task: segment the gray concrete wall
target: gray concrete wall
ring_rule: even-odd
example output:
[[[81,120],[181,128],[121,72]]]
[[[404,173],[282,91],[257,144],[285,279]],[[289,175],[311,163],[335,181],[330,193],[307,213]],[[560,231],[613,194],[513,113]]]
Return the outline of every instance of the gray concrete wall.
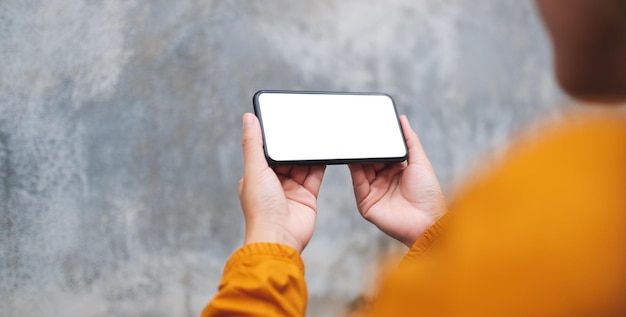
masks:
[[[240,115],[251,110],[251,94],[260,89],[379,91],[393,95],[401,113],[406,113],[420,135],[447,192],[456,176],[464,174],[490,148],[505,143],[511,132],[538,116],[558,109],[564,99],[552,79],[549,44],[531,1],[401,0],[234,1],[0,0],[0,316],[196,316],[216,290],[225,259],[242,243],[243,221],[236,192],[242,166],[240,147]],[[339,315],[368,284],[381,255],[398,246],[359,217],[355,206],[347,168],[339,166],[329,168],[321,191],[317,231],[304,254],[310,293],[309,316]]]

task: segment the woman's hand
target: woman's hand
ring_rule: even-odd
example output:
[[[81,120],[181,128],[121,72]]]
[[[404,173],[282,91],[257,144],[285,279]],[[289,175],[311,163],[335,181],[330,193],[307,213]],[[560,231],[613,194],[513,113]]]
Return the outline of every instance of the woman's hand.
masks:
[[[244,245],[257,242],[271,242],[289,245],[300,253],[311,239],[315,225],[317,197],[323,177],[325,166],[289,166],[273,168],[269,167],[264,154],[261,128],[257,117],[249,112],[243,115],[243,132],[242,143],[244,159],[244,175],[239,183],[239,196],[246,223],[246,228]]]
[[[349,166],[351,172],[353,185],[358,208],[362,216],[390,236],[400,241],[409,247],[440,217],[445,213],[447,209],[444,197],[437,178],[417,136],[410,126],[407,117],[403,115],[400,119],[408,148],[408,162],[389,164],[354,164]]]

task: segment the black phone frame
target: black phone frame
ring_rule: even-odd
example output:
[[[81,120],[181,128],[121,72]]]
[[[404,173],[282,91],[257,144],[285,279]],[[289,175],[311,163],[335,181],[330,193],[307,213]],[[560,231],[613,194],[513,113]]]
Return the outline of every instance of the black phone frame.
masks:
[[[400,122],[395,101],[389,94],[377,92],[356,92],[334,91],[311,91],[289,90],[258,90],[253,96],[253,106],[254,112],[260,122],[263,136],[263,146],[266,159],[269,165],[274,166],[303,166],[326,165],[362,164],[365,163],[399,163],[408,159],[408,147],[406,143],[406,138]],[[271,158],[268,154],[265,144],[265,134],[263,126],[263,120],[261,112],[259,108],[258,100],[259,96],[264,93],[300,94],[322,94],[345,95],[371,95],[386,96],[391,100],[403,140],[405,151],[405,155],[398,157],[370,158],[331,159],[299,160],[278,161]]]

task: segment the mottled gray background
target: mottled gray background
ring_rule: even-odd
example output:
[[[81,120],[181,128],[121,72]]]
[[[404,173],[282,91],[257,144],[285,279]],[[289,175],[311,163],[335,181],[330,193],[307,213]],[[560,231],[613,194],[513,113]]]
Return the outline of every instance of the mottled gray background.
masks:
[[[549,43],[531,1],[507,0],[476,1],[460,0],[391,0],[244,1],[0,0],[0,316],[196,316],[215,293],[225,260],[242,243],[243,221],[235,188],[241,175],[240,115],[251,110],[251,96],[258,89],[377,91],[391,94],[420,135],[446,191],[491,148],[504,145],[511,133],[541,115],[559,112],[565,100],[552,78]],[[317,231],[303,255],[307,266],[310,316],[338,315],[368,285],[381,255],[399,247],[358,216],[346,167],[330,167],[321,191]]]

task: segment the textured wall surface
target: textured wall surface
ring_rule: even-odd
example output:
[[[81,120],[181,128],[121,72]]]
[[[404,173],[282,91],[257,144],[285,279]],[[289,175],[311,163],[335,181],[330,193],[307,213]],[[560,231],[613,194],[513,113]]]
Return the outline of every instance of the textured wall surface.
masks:
[[[403,0],[232,1],[0,0],[0,316],[196,316],[215,292],[225,260],[242,243],[243,221],[235,188],[241,175],[240,115],[251,110],[251,94],[260,89],[379,91],[391,94],[417,130],[446,190],[491,147],[505,144],[512,132],[539,116],[559,110],[564,99],[552,79],[549,44],[531,1]],[[310,297],[309,316],[340,315],[368,284],[381,255],[399,244],[384,237],[357,214],[347,167],[330,167],[321,190],[317,231],[304,253]]]

